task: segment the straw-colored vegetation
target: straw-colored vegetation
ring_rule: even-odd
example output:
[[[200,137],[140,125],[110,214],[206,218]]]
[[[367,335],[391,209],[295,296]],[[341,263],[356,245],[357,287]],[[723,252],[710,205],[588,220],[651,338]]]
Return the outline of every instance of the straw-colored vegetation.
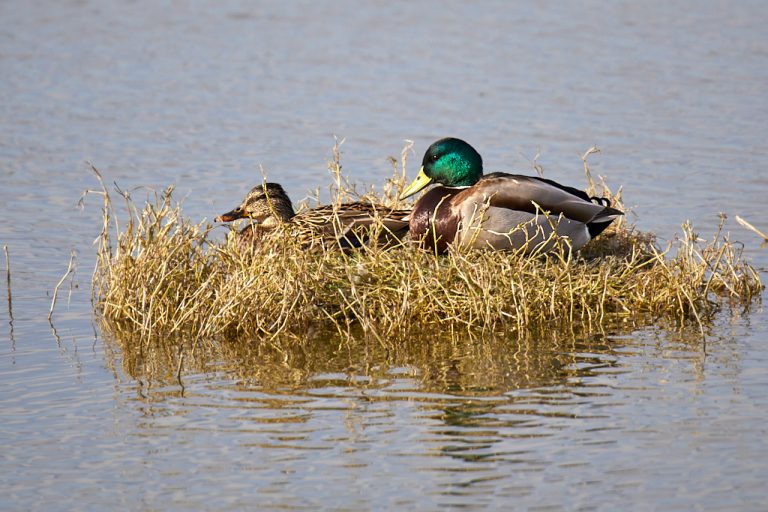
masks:
[[[361,336],[339,340],[336,336],[283,337],[278,341],[256,343],[239,341],[215,343],[199,343],[182,337],[160,338],[151,343],[142,339],[141,334],[124,331],[109,333],[105,338],[109,361],[118,378],[124,375],[141,383],[144,393],[155,387],[162,395],[184,393],[183,386],[195,381],[226,378],[243,387],[257,387],[278,392],[336,386],[344,388],[383,389],[398,381],[395,393],[367,394],[366,400],[388,400],[399,396],[406,400],[413,395],[403,392],[404,380],[411,379],[415,390],[456,395],[494,395],[518,388],[533,388],[570,382],[605,368],[629,347],[637,347],[638,339],[615,335],[641,327],[649,320],[637,316],[619,323],[609,322],[597,332],[585,333],[584,329],[554,329],[543,332],[512,332],[505,330],[475,335],[465,332],[447,332],[379,343]],[[662,330],[642,334],[652,346],[663,339],[680,350],[703,351],[698,327],[693,325],[679,329],[672,323],[661,321]]]
[[[741,258],[740,250],[719,230],[711,240],[700,240],[690,225],[684,225],[682,238],[661,249],[650,234],[638,232],[621,221],[574,255],[564,247],[549,255],[526,256],[521,253],[453,250],[439,257],[409,241],[390,249],[375,248],[347,253],[338,250],[306,251],[291,237],[280,237],[252,249],[242,248],[230,238],[224,242],[214,241],[211,225],[186,219],[170,188],[140,208],[121,190],[129,214],[125,222],[118,219],[111,193],[104,187],[103,226],[93,284],[94,302],[107,329],[141,346],[153,340],[183,339],[210,347],[224,341],[260,340],[278,350],[286,344],[319,337],[367,339],[380,347],[410,339],[426,344],[436,334],[464,332],[468,335],[503,331],[506,336],[526,337],[543,330],[578,328],[582,332],[637,319],[696,326],[703,334],[716,311],[725,305],[744,307],[763,289],[757,272]],[[405,176],[396,166],[396,173],[376,201],[395,207]],[[330,165],[335,178],[332,190],[335,202],[354,198],[354,191],[342,180],[337,157]]]

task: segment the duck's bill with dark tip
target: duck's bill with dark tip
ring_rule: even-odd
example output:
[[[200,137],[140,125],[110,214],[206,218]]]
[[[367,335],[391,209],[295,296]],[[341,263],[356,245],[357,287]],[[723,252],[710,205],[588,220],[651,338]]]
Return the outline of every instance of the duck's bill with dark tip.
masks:
[[[422,165],[417,176],[405,189],[400,196],[400,200],[405,199],[417,193],[421,190],[427,186],[432,182],[432,178],[428,177],[424,171],[424,167]]]
[[[240,219],[244,218],[247,216],[242,208],[237,208],[225,213],[218,216],[213,220],[216,222],[231,222]]]

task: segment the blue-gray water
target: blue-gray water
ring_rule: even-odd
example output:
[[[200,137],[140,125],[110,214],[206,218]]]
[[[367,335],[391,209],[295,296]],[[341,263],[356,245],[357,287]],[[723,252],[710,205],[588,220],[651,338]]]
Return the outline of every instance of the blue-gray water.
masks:
[[[409,173],[431,141],[450,134],[469,140],[483,155],[487,170],[531,171],[536,153],[549,178],[583,185],[580,154],[594,144],[603,150],[589,162],[614,187],[622,186],[637,226],[670,240],[688,218],[708,236],[723,211],[729,218],[726,227],[759,269],[768,266],[768,248],[732,220],[738,214],[768,231],[765,203],[768,190],[768,9],[764,2],[417,2],[384,4],[372,2],[78,2],[5,2],[0,5],[0,244],[9,246],[13,313],[0,307],[0,508],[12,510],[301,509],[433,509],[441,506],[551,510],[762,510],[768,478],[768,317],[758,301],[749,313],[723,312],[708,339],[706,356],[696,336],[655,327],[611,331],[566,343],[543,339],[529,344],[462,344],[452,354],[436,354],[434,369],[408,364],[409,358],[366,354],[374,369],[358,366],[364,356],[333,347],[311,349],[306,363],[259,367],[260,359],[233,355],[185,377],[184,394],[177,385],[152,386],[126,369],[123,354],[92,326],[89,286],[100,219],[99,198],[88,196],[83,211],[75,207],[82,190],[98,186],[84,162],[91,161],[121,187],[176,185],[188,217],[209,219],[235,205],[264,169],[297,200],[330,182],[325,167],[335,135],[344,137],[343,168],[357,183],[380,186],[406,138],[415,142]],[[73,248],[77,254],[76,288],[64,283],[51,327],[46,319],[53,288],[66,269]],[[472,351],[499,351],[488,360]]]

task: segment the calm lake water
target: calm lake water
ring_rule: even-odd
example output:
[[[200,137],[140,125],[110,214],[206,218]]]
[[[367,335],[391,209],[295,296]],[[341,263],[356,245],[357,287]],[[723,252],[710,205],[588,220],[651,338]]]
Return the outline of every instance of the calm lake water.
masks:
[[[708,236],[724,211],[730,232],[767,279],[768,250],[732,220],[739,214],[768,232],[768,6],[763,2],[392,2],[29,2],[0,3],[0,242],[10,253],[12,302],[0,308],[0,508],[11,510],[379,509],[500,508],[547,510],[765,510],[768,473],[768,317],[759,301],[747,312],[724,310],[710,331],[705,352],[695,330],[679,332],[662,326],[619,326],[576,339],[414,341],[399,353],[355,352],[333,343],[308,344],[301,357],[285,361],[244,346],[203,358],[183,376],[183,389],[159,366],[150,370],[94,326],[88,289],[101,213],[97,196],[75,208],[82,191],[97,186],[86,160],[123,188],[176,185],[188,217],[208,220],[235,205],[261,177],[260,166],[297,200],[330,182],[325,166],[336,135],[344,137],[343,168],[357,183],[380,186],[391,171],[387,156],[398,156],[406,138],[415,141],[409,175],[431,141],[449,134],[467,139],[483,154],[487,169],[530,172],[537,153],[548,178],[583,186],[580,155],[593,144],[603,150],[589,161],[615,187],[622,186],[637,226],[671,240],[687,218]],[[73,252],[77,254],[76,278],[63,284],[51,327],[47,320],[53,290]]]

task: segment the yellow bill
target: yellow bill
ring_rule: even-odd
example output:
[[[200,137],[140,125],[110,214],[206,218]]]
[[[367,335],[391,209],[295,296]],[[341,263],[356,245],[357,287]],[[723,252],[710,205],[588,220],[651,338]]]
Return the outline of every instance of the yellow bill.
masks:
[[[424,171],[423,165],[420,169],[418,174],[414,181],[411,182],[402,193],[399,200],[402,200],[415,194],[424,188],[431,183],[432,179],[427,176]]]

